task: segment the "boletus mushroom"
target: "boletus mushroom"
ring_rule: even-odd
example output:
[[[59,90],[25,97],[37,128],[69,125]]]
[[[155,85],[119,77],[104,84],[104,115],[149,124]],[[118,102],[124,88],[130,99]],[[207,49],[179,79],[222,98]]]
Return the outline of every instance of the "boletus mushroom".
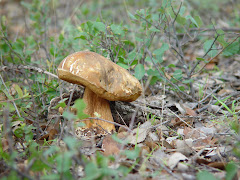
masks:
[[[134,77],[125,69],[121,67],[104,57],[96,53],[88,51],[80,51],[72,54],[68,56],[62,61],[58,67],[58,77],[61,79],[71,83],[81,85],[86,87],[84,92],[83,99],[87,106],[84,112],[92,117],[95,117],[96,112],[101,118],[109,121],[114,122],[110,108],[109,101],[125,101],[130,102],[135,100],[141,95],[142,89],[141,85],[138,80]],[[99,120],[88,120],[84,122],[87,128],[93,127],[100,126],[105,130],[109,132],[115,131],[115,127],[114,124]]]

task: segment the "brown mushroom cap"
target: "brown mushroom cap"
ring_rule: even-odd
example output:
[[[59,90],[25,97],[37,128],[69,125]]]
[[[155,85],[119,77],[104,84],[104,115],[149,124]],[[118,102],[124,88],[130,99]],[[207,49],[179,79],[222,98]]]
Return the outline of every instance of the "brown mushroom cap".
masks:
[[[138,80],[129,73],[128,71],[109,60],[102,56],[96,53],[88,51],[80,51],[72,54],[68,56],[62,61],[58,67],[58,74],[59,78],[68,82],[85,86],[92,90],[96,94],[100,97],[107,100],[112,101],[133,101],[137,99],[141,94],[142,88]]]

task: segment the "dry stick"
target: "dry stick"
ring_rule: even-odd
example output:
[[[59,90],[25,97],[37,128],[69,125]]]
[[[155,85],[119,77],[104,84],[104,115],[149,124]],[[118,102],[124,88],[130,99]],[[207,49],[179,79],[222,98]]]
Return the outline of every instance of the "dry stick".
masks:
[[[199,113],[207,109],[210,105],[209,103],[208,105],[207,105],[202,108],[197,110],[198,114]],[[235,92],[231,94],[227,96],[227,97],[231,96],[235,96],[240,95],[240,92]],[[213,100],[211,104],[212,105],[218,102],[218,100]],[[222,97],[224,98],[218,99],[221,101],[225,99],[226,97]],[[228,103],[225,105],[230,105],[232,102]],[[240,98],[240,97],[236,99],[234,100],[239,100]]]
[[[217,29],[213,28],[214,29],[208,28],[192,28],[188,30],[191,31],[204,31],[202,32],[207,31],[215,31],[221,29],[219,30],[227,31],[236,32],[240,32],[240,28],[217,28],[219,29],[215,28]]]
[[[135,108],[135,110],[131,118],[131,120],[129,126],[130,130],[134,129],[133,128],[134,121],[136,117],[137,113],[139,109],[139,107]]]
[[[182,63],[185,70],[188,75],[188,68],[184,59],[184,56],[182,48],[178,38],[177,35],[175,27],[175,25],[174,25],[178,15],[180,12],[180,10],[182,6],[182,1],[181,3],[177,13],[175,15],[175,18],[173,22],[172,23],[172,27],[174,35],[176,42],[177,47],[178,47],[180,59],[179,59],[181,63]],[[172,10],[173,8],[171,4]],[[174,10],[172,11],[175,13]]]
[[[220,86],[219,86],[216,88],[204,98],[191,108],[193,109],[196,108],[199,104],[203,102],[208,98],[214,93],[220,89],[222,87]]]
[[[122,127],[130,132],[131,132],[133,131],[129,128],[125,126],[118,123],[106,120],[101,118],[95,117],[88,117],[87,119],[83,119],[80,121],[86,121],[90,119],[96,120],[100,120],[106,122],[116,125],[120,127]]]
[[[28,66],[24,65],[20,65],[18,66],[0,66],[0,72],[2,71],[6,71],[7,69],[7,71],[15,69],[17,70],[26,69],[32,71],[30,70],[36,71],[40,73],[42,73],[46,74],[50,76],[58,79],[58,76],[49,72],[38,67]]]
[[[70,104],[71,103],[74,92],[77,85],[75,84],[73,87],[73,89],[70,95],[67,106],[67,112],[69,110]],[[61,130],[60,135],[58,139],[58,144],[60,144],[60,140],[62,139],[63,133],[65,122],[65,121],[64,119],[62,126],[61,125]],[[70,121],[71,123],[73,122],[71,121]],[[70,128],[73,129],[75,128]],[[57,125],[59,125],[58,123]]]
[[[11,127],[9,117],[9,109],[5,108],[4,107],[3,114],[3,135],[5,136],[8,143],[9,150],[10,154],[13,152],[14,142],[12,135]]]
[[[0,101],[0,103],[2,103],[9,102],[7,103],[14,101],[16,101],[22,99],[28,98],[27,95],[26,97],[14,98],[16,99],[8,100]]]
[[[7,91],[7,93],[11,96],[9,91],[0,73],[0,76],[2,83]],[[11,101],[13,104],[18,116],[21,117],[21,116],[17,107],[14,101],[12,99]]]
[[[116,109],[115,107],[115,110],[120,118],[124,124],[126,127],[127,125],[126,123],[120,114]]]

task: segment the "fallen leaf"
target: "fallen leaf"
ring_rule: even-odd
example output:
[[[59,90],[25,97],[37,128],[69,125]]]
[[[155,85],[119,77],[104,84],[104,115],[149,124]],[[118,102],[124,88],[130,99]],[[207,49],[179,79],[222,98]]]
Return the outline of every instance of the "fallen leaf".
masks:
[[[222,162],[212,162],[208,164],[208,166],[216,168],[221,170],[225,170],[225,168],[227,164],[228,163]]]
[[[187,107],[184,107],[187,115],[193,116],[196,117],[197,115],[197,113],[193,110]]]
[[[159,145],[156,143],[152,141],[146,141],[145,143],[147,147],[149,147],[151,151],[159,149]]]
[[[143,145],[144,146],[140,146],[140,157],[144,156],[150,153],[151,152],[150,147]]]
[[[214,63],[208,63],[207,65],[206,63],[205,69],[208,70],[213,70],[216,64]]]
[[[6,138],[2,138],[1,141],[2,141],[1,145],[2,143],[2,149],[4,152],[8,150],[9,148],[9,144]]]
[[[170,169],[174,169],[178,164],[181,160],[181,162],[186,161],[189,159],[186,157],[186,156],[178,152],[176,152],[170,156],[168,161],[168,165]]]
[[[145,128],[137,128],[133,130],[127,138],[130,144],[136,144],[142,142],[146,139],[147,133],[149,129]]]
[[[113,140],[111,135],[107,135],[103,140],[102,144],[102,148],[103,152],[102,154],[106,156],[115,155],[119,154],[120,152],[121,144],[118,143],[114,140]]]
[[[188,139],[184,140],[176,140],[176,147],[177,151],[187,156],[188,156],[193,153],[192,145],[193,141],[192,139]]]

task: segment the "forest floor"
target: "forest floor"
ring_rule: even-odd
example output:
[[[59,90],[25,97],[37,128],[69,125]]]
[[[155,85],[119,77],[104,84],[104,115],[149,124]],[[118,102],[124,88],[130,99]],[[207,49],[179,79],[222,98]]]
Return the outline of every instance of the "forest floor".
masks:
[[[99,134],[87,139],[80,136],[76,138],[82,143],[75,152],[71,150],[75,142],[70,137],[76,137],[71,123],[63,120],[63,116],[59,109],[61,102],[68,102],[71,107],[75,100],[82,97],[83,88],[61,81],[60,86],[55,69],[58,65],[50,62],[51,46],[43,43],[39,45],[39,50],[33,55],[32,60],[43,59],[35,64],[22,65],[11,62],[7,65],[6,56],[2,54],[0,70],[1,74],[0,91],[1,118],[0,125],[3,129],[1,135],[0,177],[5,178],[14,171],[21,177],[29,179],[48,179],[49,172],[60,172],[58,165],[49,159],[50,153],[59,152],[56,156],[66,151],[62,160],[56,158],[54,162],[66,164],[70,162],[63,158],[72,157],[70,169],[62,171],[66,175],[53,176],[53,179],[60,176],[64,179],[68,176],[66,172],[73,174],[72,178],[101,179],[109,179],[117,174],[126,179],[235,179],[240,179],[239,159],[240,137],[240,54],[229,56],[217,56],[209,63],[200,62],[200,72],[193,76],[192,92],[185,90],[186,94],[182,94],[169,88],[166,82],[158,82],[153,85],[148,85],[146,76],[141,82],[144,87],[144,94],[133,102],[120,102],[110,103],[117,131],[114,136]],[[25,38],[32,30],[30,26],[31,20],[19,1],[12,1],[2,0],[0,4],[0,13],[1,17],[5,16],[8,26],[7,31],[8,37],[1,36],[1,45],[8,42],[15,42],[19,38]],[[71,22],[77,23],[76,13],[73,8],[84,4],[88,5],[89,1],[73,1],[67,2],[59,0],[57,11],[51,15],[57,25],[49,26],[46,39],[59,36],[65,29],[59,27],[62,21],[69,18]],[[193,60],[205,54],[199,41],[194,41],[184,46],[184,57],[187,64],[194,64]],[[225,10],[226,15],[215,19],[218,28],[226,29],[227,37],[238,40],[240,31],[239,27],[231,27],[224,21],[231,8],[230,4]],[[26,126],[32,127],[32,138],[39,146],[39,153],[21,153],[31,147],[27,142],[27,133],[29,129],[23,126],[23,121]],[[41,156],[48,156],[49,163],[44,160],[43,170],[37,169],[38,155],[41,151]],[[170,64],[178,64],[172,53],[166,52],[162,58]],[[26,73],[35,74],[41,81],[29,80]],[[214,37],[214,32],[210,29],[205,31],[204,37]],[[46,91],[40,90],[42,86],[47,87]],[[38,35],[37,31],[32,33],[33,37]],[[172,76],[171,72],[166,72],[166,76]],[[6,159],[10,162],[16,162],[15,165],[8,163]],[[110,168],[114,173],[107,172]],[[59,150],[51,148],[56,146]],[[74,154],[68,156],[67,152]],[[103,7],[108,9],[108,4]],[[40,100],[36,100],[38,96]],[[13,152],[17,152],[15,156]]]

